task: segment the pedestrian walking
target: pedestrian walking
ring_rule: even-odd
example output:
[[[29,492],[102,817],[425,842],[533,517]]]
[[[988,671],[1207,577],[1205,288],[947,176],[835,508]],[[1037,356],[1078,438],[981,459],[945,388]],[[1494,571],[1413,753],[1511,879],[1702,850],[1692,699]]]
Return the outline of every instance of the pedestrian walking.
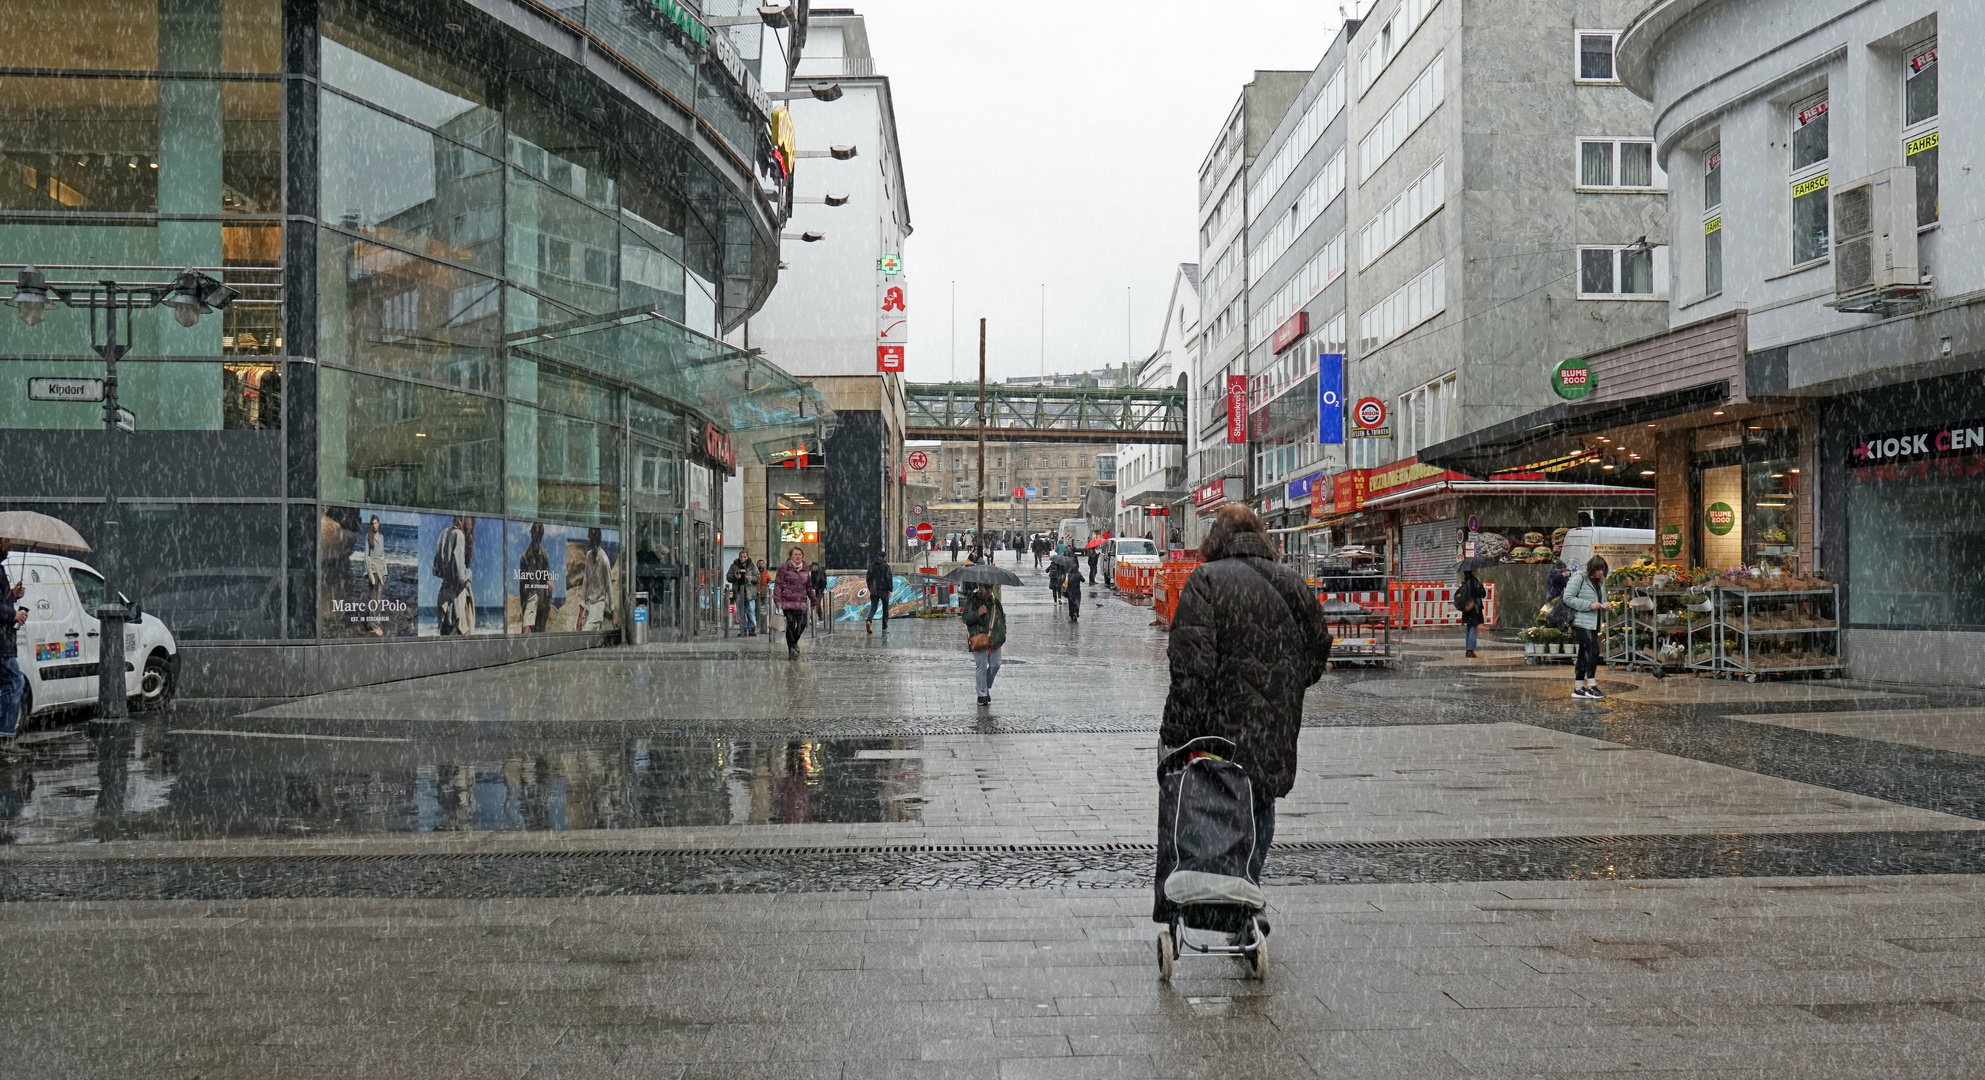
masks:
[[[961,600],[961,614],[968,636],[968,648],[974,656],[977,705],[990,705],[990,691],[1001,665],[1001,651],[1006,640],[1006,621],[997,586],[982,583],[969,586]]]
[[[870,606],[864,622],[865,632],[872,634],[875,617],[880,611],[883,631],[886,635],[889,613],[889,607],[894,585],[893,569],[878,550],[866,574],[866,585],[870,600]]]
[[[809,563],[809,593],[816,632],[818,631],[818,624],[826,620],[827,577],[819,563],[817,561]]]
[[[956,562],[961,545],[958,534],[952,533],[949,540],[950,561]]]
[[[1057,555],[1050,558],[1048,570],[1049,586],[1053,601],[1058,607],[1063,601],[1063,588],[1066,571],[1061,557]]]
[[[1474,569],[1463,571],[1462,581],[1455,587],[1452,603],[1460,611],[1464,634],[1465,657],[1475,658],[1479,627],[1484,623],[1484,607],[1487,595],[1485,587],[1476,576]]]
[[[775,574],[767,568],[764,559],[757,559],[755,563],[755,572],[757,576],[757,586],[754,593],[754,633],[761,633],[769,628],[773,606],[769,602],[775,578]]]
[[[0,618],[0,740],[0,757],[17,758],[24,755],[15,748],[15,739],[21,718],[20,713],[25,680],[18,662],[18,629],[28,620],[29,610],[18,603],[24,596],[24,585],[10,581],[4,562],[11,549],[11,541],[0,536],[0,596],[4,596],[7,615]]]
[[[1600,654],[1598,636],[1602,613],[1612,610],[1613,604],[1607,601],[1604,580],[1610,567],[1603,557],[1595,555],[1585,564],[1583,573],[1570,577],[1561,600],[1573,610],[1572,627],[1577,644],[1572,697],[1583,700],[1603,699],[1606,695],[1597,687],[1596,674]]]
[[[741,549],[737,558],[727,570],[726,581],[731,590],[734,616],[740,636],[755,636],[757,629],[755,599],[759,577],[758,572],[746,550]]]
[[[794,546],[790,551],[788,560],[780,566],[774,582],[773,599],[785,620],[785,633],[790,659],[797,659],[799,655],[798,643],[806,628],[810,596],[810,577],[802,549]]]
[[[1083,580],[1081,574],[1078,570],[1068,574],[1065,581],[1064,588],[1065,594],[1069,608],[1069,616],[1072,622],[1079,620],[1080,606]]]
[[[1100,555],[1100,546],[1088,548],[1087,556],[1088,566],[1088,584],[1096,584],[1096,579]]]
[[[1246,505],[1234,503],[1220,509],[1200,549],[1205,562],[1189,577],[1178,599],[1169,639],[1170,683],[1160,734],[1162,747],[1177,748],[1195,738],[1217,736],[1233,743],[1235,759],[1249,774],[1254,795],[1255,837],[1250,879],[1258,882],[1274,830],[1274,800],[1288,795],[1294,782],[1304,693],[1326,670],[1332,641],[1316,597],[1296,570],[1278,563],[1264,524]]]

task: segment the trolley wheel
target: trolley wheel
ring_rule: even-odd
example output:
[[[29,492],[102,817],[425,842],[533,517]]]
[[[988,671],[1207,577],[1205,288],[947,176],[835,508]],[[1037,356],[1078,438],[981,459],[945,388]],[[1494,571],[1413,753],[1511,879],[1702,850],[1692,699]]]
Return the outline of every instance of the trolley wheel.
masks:
[[[1158,932],[1156,942],[1159,969],[1161,981],[1170,982],[1173,975],[1176,952],[1172,930],[1167,929]]]
[[[1267,937],[1257,933],[1255,947],[1249,956],[1253,977],[1258,980],[1265,979],[1267,973],[1269,961]]]
[[[1747,673],[1744,680],[1748,683],[1756,683],[1758,679],[1757,673]]]

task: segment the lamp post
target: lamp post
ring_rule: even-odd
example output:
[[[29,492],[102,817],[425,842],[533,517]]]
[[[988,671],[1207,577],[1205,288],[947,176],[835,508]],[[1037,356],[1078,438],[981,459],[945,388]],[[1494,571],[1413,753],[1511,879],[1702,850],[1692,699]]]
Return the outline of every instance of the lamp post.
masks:
[[[129,618],[129,598],[111,586],[121,548],[117,491],[118,433],[134,431],[136,419],[119,406],[117,363],[132,349],[135,310],[163,304],[173,309],[175,321],[182,327],[194,327],[203,315],[230,305],[237,291],[198,269],[185,268],[170,283],[129,285],[108,277],[92,282],[51,284],[38,266],[21,266],[9,303],[26,325],[39,326],[52,302],[88,312],[92,348],[105,363],[102,400],[105,435],[105,523],[99,567],[106,581],[103,602],[94,613],[99,622],[98,695],[93,724],[118,726],[129,722],[125,680],[125,626]],[[117,315],[125,317],[123,339],[118,338]],[[101,332],[96,317],[100,310],[103,314]]]

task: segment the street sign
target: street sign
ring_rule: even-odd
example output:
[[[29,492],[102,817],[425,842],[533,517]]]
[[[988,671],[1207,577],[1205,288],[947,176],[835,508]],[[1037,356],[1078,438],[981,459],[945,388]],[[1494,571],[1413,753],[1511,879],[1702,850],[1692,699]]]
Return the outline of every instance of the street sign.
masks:
[[[911,469],[920,471],[926,468],[929,460],[927,454],[920,450],[910,451],[907,460],[908,465]]]
[[[34,377],[29,380],[28,394],[29,400],[44,401],[101,402],[104,398],[104,381],[99,378]]]
[[[915,532],[916,539],[923,543],[928,544],[932,539],[934,535],[934,530],[931,524],[927,522],[916,525]]]
[[[1378,429],[1384,425],[1386,417],[1385,403],[1379,398],[1370,396],[1359,399],[1355,404],[1353,418],[1356,427],[1366,430]]]
[[[127,432],[134,432],[136,423],[135,413],[120,406],[117,411],[116,426],[119,430]]]
[[[905,530],[906,539],[915,540],[917,537],[917,528],[914,526],[907,526]]]
[[[1024,498],[1031,499],[1037,497],[1038,488],[1029,486],[1024,489]]]
[[[912,513],[917,516],[923,516],[926,512],[926,508],[925,504],[917,503],[919,504],[913,504]]]

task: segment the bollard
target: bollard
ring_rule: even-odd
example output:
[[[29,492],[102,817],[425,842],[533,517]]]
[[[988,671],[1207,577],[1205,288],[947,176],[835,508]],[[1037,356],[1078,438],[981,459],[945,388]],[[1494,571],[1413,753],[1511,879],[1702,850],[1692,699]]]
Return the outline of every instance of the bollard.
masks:
[[[631,645],[646,645],[649,641],[650,612],[649,607],[649,592],[640,591],[635,594],[635,601],[631,614]]]

